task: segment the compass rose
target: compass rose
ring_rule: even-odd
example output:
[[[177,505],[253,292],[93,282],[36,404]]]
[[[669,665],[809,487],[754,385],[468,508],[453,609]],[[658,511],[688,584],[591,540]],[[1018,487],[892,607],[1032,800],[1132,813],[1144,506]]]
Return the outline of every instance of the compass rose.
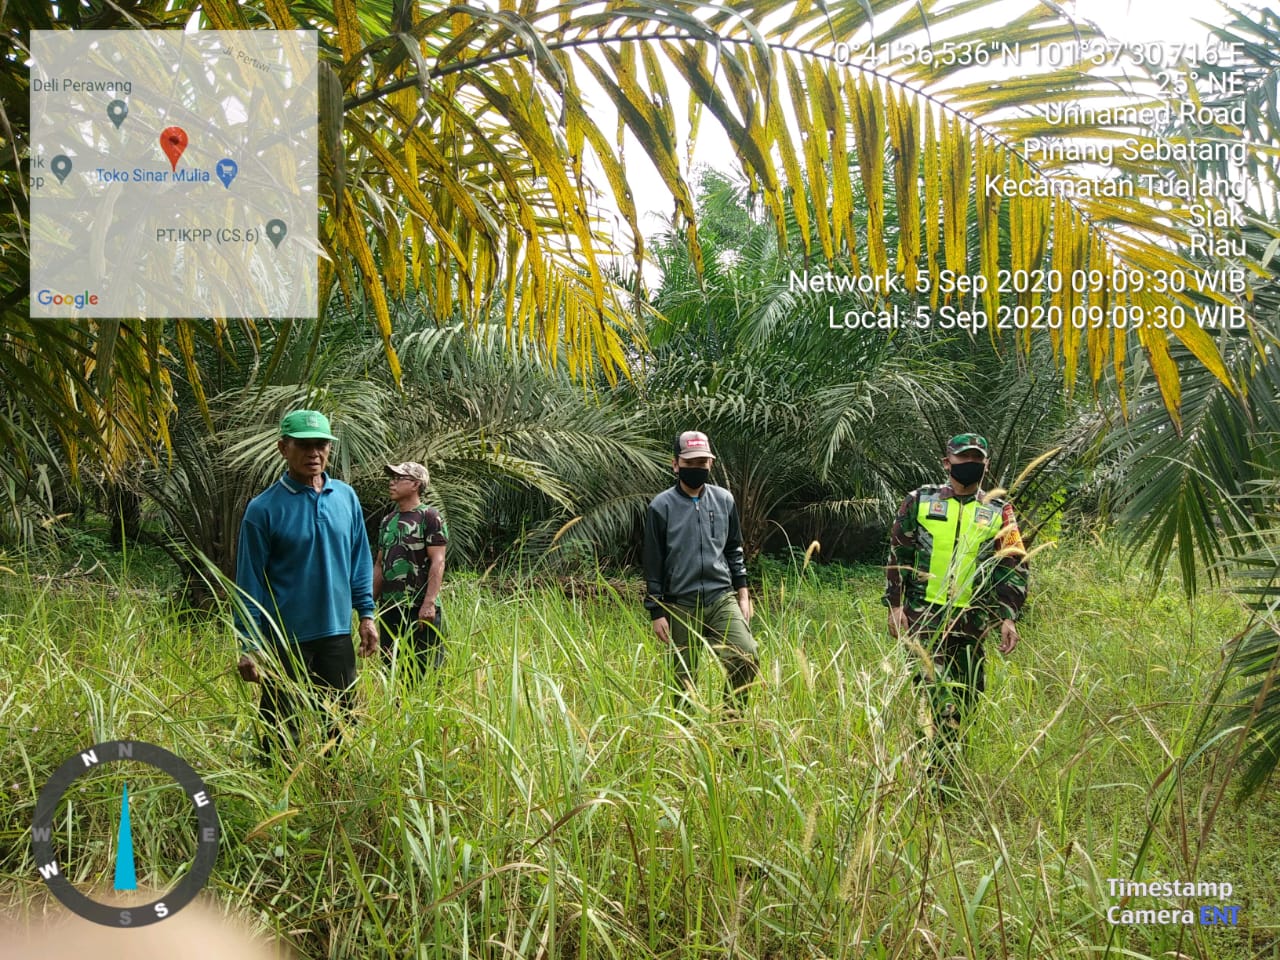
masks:
[[[99,743],[66,760],[46,782],[38,797],[31,829],[31,850],[41,877],[54,895],[73,912],[91,921],[111,927],[127,927],[151,924],[174,914],[193,899],[210,878],[218,850],[219,826],[215,806],[203,781],[185,761],[161,747],[141,741],[121,740]],[[76,829],[84,807],[73,788],[81,780],[93,778],[95,788],[101,793],[103,766],[126,761],[125,766],[135,769],[139,763],[154,769],[146,772],[153,780],[156,770],[165,775],[163,781],[176,781],[195,815],[195,855],[182,878],[164,895],[146,904],[125,906],[102,902],[83,893],[68,877],[68,864],[60,861],[55,850],[54,837],[89,835],[80,848],[92,850],[103,847],[102,839],[94,840],[92,821],[81,830]],[[134,842],[135,819],[130,806],[140,794],[136,788],[131,802],[128,782],[121,779],[115,837],[114,890],[135,892],[138,888]],[[179,833],[190,831],[190,815],[163,818],[165,827]],[[161,843],[158,847],[169,851],[176,845]]]

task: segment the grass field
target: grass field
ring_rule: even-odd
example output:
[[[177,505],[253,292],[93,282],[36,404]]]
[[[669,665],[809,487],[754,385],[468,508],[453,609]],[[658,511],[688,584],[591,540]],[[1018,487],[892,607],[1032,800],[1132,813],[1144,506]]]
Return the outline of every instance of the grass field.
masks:
[[[450,658],[438,677],[412,682],[400,665],[362,665],[358,722],[341,748],[322,757],[317,720],[295,766],[258,767],[251,757],[256,691],[235,679],[235,644],[225,627],[175,609],[155,590],[131,578],[43,578],[10,557],[0,585],[0,871],[5,911],[25,922],[63,909],[47,897],[27,847],[35,795],[54,767],[88,744],[121,737],[152,741],[183,756],[213,789],[224,835],[210,899],[310,957],[608,957],[875,958],[1280,957],[1276,850],[1280,845],[1280,804],[1273,789],[1241,809],[1220,800],[1224,771],[1211,752],[1178,777],[1170,771],[1190,754],[1224,644],[1246,621],[1240,603],[1222,593],[1188,606],[1170,586],[1153,595],[1137,571],[1100,546],[1038,554],[1021,646],[1009,659],[989,659],[988,694],[972,722],[964,798],[942,807],[925,790],[913,741],[917,717],[905,653],[886,636],[878,569],[789,573],[759,586],[754,629],[762,649],[763,682],[741,727],[722,723],[714,707],[685,726],[668,710],[660,656],[633,584],[622,597],[604,582],[590,599],[452,575],[446,587]],[[1128,909],[1240,904],[1239,927],[1111,925],[1108,878],[1231,882],[1232,899],[1133,897]],[[133,820],[139,877],[186,854],[155,820],[170,814],[141,808]],[[80,859],[75,881],[86,889],[111,883],[108,849]],[[722,675],[704,656],[700,689],[707,704],[717,703]]]

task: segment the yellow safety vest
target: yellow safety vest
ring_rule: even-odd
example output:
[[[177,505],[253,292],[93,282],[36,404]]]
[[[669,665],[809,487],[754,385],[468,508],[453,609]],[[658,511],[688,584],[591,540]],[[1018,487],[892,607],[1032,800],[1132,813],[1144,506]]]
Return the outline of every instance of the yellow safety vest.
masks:
[[[916,519],[920,530],[916,569],[925,579],[925,599],[927,603],[963,608],[971,603],[981,553],[999,537],[1003,527],[1003,506],[1000,502],[980,503],[977,497],[963,503],[951,496],[945,499],[938,496],[941,487],[920,490]],[[986,552],[990,556],[994,551],[988,548]]]

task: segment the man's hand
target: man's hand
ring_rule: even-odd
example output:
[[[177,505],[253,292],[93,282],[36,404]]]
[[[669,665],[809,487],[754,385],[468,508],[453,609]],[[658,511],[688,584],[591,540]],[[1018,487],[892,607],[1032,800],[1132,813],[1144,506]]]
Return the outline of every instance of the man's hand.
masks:
[[[998,647],[999,652],[1004,655],[1011,653],[1018,644],[1020,640],[1015,621],[1008,619],[1004,619],[1001,623],[1001,641]]]
[[[890,607],[888,627],[890,637],[894,639],[898,639],[904,636],[908,630],[908,623],[904,607]]]
[[[656,619],[652,620],[652,627],[659,640],[665,643],[670,643],[670,625],[667,617],[663,616]]]
[[[418,620],[426,622],[434,620],[437,611],[437,607],[434,601],[429,603],[424,601],[418,613]]]
[[[373,618],[360,618],[358,631],[359,635],[358,655],[362,657],[367,657],[377,652],[379,643],[377,627]]]
[[[753,604],[749,594],[748,590],[744,588],[738,591],[738,604],[745,621],[749,625],[754,613]]]
[[[246,652],[240,656],[237,666],[240,677],[243,681],[253,683],[261,682],[261,674],[257,667],[256,662],[250,654]]]

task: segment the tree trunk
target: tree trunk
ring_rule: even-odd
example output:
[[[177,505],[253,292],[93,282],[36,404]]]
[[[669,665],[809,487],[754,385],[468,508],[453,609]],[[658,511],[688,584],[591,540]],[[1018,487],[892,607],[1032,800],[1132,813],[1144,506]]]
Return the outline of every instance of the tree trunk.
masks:
[[[138,541],[141,527],[142,499],[138,493],[124,486],[108,481],[105,487],[107,503],[106,508],[109,530],[109,541],[113,548],[121,550],[127,542]]]

